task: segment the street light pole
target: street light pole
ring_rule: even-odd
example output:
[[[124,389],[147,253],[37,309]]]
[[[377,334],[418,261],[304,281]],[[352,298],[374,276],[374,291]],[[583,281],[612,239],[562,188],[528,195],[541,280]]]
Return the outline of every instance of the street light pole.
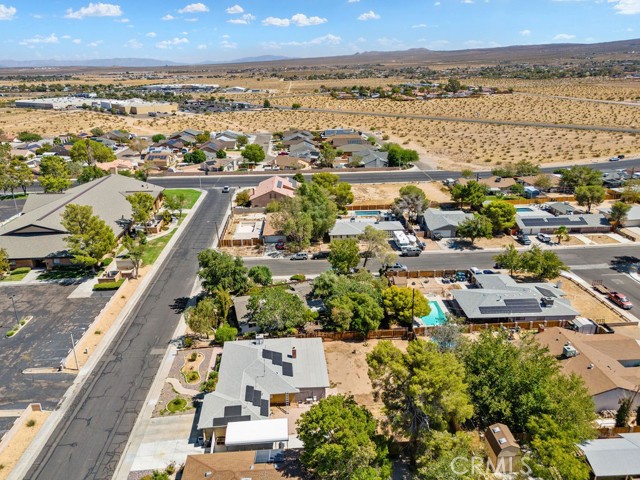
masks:
[[[72,349],[75,361],[76,366],[76,370],[79,371],[79,365],[75,349],[75,344],[72,332],[70,335],[71,337]]]
[[[18,316],[14,298],[15,298],[15,294],[9,295],[9,297],[11,299],[14,311],[16,322],[16,324],[19,324],[19,318]]]

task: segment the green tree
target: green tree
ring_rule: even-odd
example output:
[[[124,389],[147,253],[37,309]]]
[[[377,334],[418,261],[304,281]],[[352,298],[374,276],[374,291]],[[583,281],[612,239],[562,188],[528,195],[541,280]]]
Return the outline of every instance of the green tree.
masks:
[[[388,152],[388,165],[391,167],[404,167],[410,164],[416,164],[419,160],[419,155],[415,150],[403,149],[400,145],[393,143],[388,143],[383,146],[382,151]]]
[[[123,244],[127,250],[128,254],[128,258],[132,261],[134,268],[133,275],[134,279],[138,277],[139,270],[142,264],[145,253],[148,249],[146,235],[139,233],[133,238],[128,235],[124,236]]]
[[[36,133],[25,131],[23,131],[18,134],[17,138],[22,142],[36,142],[42,139],[41,135],[40,135]]]
[[[140,137],[136,137],[129,142],[129,149],[135,152],[139,155],[150,146],[150,143],[145,139]]]
[[[469,169],[463,169],[461,172],[461,177],[464,178],[469,178],[474,176],[474,174],[473,170]]]
[[[510,277],[514,275],[512,274],[517,271],[521,268],[521,257],[514,245],[511,244],[504,247],[504,251],[494,257],[495,262],[501,266],[500,268],[510,269],[509,270]]]
[[[627,427],[630,419],[632,406],[634,398],[630,397],[626,397],[619,400],[619,407],[616,414],[616,420],[615,427],[621,428],[623,427]]]
[[[454,78],[449,78],[446,85],[444,86],[444,90],[448,92],[455,93],[456,93],[462,89],[463,87],[461,83],[458,79]]]
[[[605,190],[602,186],[594,185],[587,186],[579,186],[575,188],[575,196],[577,201],[580,206],[587,206],[587,212],[590,213],[592,205],[598,205],[604,201],[606,194]]]
[[[216,308],[223,323],[228,319],[229,312],[233,304],[233,299],[228,291],[224,290],[220,285],[211,292],[211,296],[216,306]]]
[[[166,139],[165,135],[161,134],[156,134],[152,136],[152,142],[155,143],[161,142],[161,141]]]
[[[457,232],[457,236],[464,239],[470,239],[472,246],[478,238],[492,238],[493,225],[490,219],[483,215],[474,215],[474,217],[466,219],[458,225]]]
[[[261,332],[269,333],[271,335],[282,335],[293,329],[301,328],[314,319],[314,314],[302,301],[298,296],[289,292],[283,287],[264,288],[258,292],[251,295],[249,299],[247,307],[249,319],[257,324]]]
[[[384,312],[374,297],[366,293],[352,292],[354,291],[331,297],[327,302],[327,306],[329,313],[328,321],[324,324],[327,328],[338,331],[356,331],[361,333],[365,339],[369,331],[376,330],[379,326],[384,316]]]
[[[180,218],[182,217],[182,213],[184,209],[189,205],[189,201],[185,193],[180,191],[173,194],[169,194],[164,196],[164,203],[167,209],[173,212],[177,211]]]
[[[211,294],[218,286],[228,292],[239,293],[246,291],[248,281],[247,274],[247,270],[241,258],[233,256],[223,252],[219,252],[213,249],[209,249],[203,251],[198,254],[199,269],[198,275],[202,280],[203,288]]]
[[[574,190],[578,187],[589,186],[602,186],[602,176],[601,172],[585,166],[573,166],[568,169],[561,169],[561,185],[566,188]]]
[[[470,461],[474,456],[479,457],[479,452],[474,452],[472,446],[472,435],[465,432],[457,432],[453,434],[448,432],[434,431],[427,435],[424,444],[425,453],[418,460],[418,473],[417,477],[421,480],[479,480],[489,478],[476,464],[475,470],[460,475],[453,470],[451,465],[464,466],[460,463],[456,464],[456,459],[464,458]]]
[[[301,416],[297,423],[297,432],[304,445],[304,449],[300,457],[301,462],[315,477],[330,480],[388,480],[391,476],[391,465],[388,459],[388,451],[383,437],[379,435],[377,421],[365,407],[357,404],[353,397],[341,395],[333,395],[321,400]]]
[[[104,135],[105,133],[103,129],[99,127],[95,127],[91,129],[90,132],[94,137],[99,137]]]
[[[86,183],[105,176],[109,174],[107,172],[94,165],[88,165],[90,166],[83,167],[81,173],[77,179],[78,183]]]
[[[151,220],[153,214],[155,198],[151,194],[144,192],[137,192],[126,196],[127,201],[130,203],[132,210],[132,218],[135,223],[144,225]]]
[[[293,103],[291,108],[293,109],[291,110],[297,110],[301,108],[301,104],[297,103]]]
[[[248,142],[248,137],[245,135],[239,135],[236,139],[237,146],[240,148],[244,147]]]
[[[337,239],[330,242],[330,252],[328,260],[334,271],[339,274],[347,274],[353,268],[357,267],[360,260],[358,242],[354,239]]]
[[[294,174],[293,179],[295,181],[298,183],[304,183],[305,181],[304,175],[298,172],[299,173]]]
[[[337,207],[322,187],[312,182],[307,182],[299,186],[297,192],[302,202],[302,211],[308,214],[312,222],[312,231],[311,240],[317,241],[322,239],[332,229],[335,224],[337,216]]]
[[[337,185],[339,181],[339,176],[336,174],[325,172],[317,173],[312,175],[311,181],[316,184],[323,188],[326,192],[332,192]]]
[[[217,328],[219,324],[223,321],[214,300],[210,297],[205,297],[194,306],[185,311],[185,320],[190,330],[199,335],[205,335],[208,339],[210,333]]]
[[[450,189],[452,200],[457,202],[460,208],[462,208],[464,204],[469,204],[473,209],[478,210],[480,209],[486,197],[486,188],[481,184],[474,180],[470,180],[464,185],[457,183]]]
[[[533,184],[536,188],[544,192],[548,191],[553,185],[553,183],[550,175],[546,174],[541,174],[534,179]]]
[[[272,282],[272,275],[271,271],[268,266],[261,265],[257,265],[249,269],[248,273],[248,277],[255,283],[259,285],[266,286],[270,285]]]
[[[315,279],[313,283],[313,294],[318,297],[322,298],[325,302],[329,302],[331,298],[341,296],[351,292],[364,293],[374,298],[378,304],[382,302],[381,289],[388,287],[388,281],[383,278],[377,278],[363,268],[354,274],[348,276],[338,275],[331,270],[324,272]]]
[[[415,465],[418,456],[424,449],[424,441],[430,431],[454,431],[473,415],[473,407],[469,400],[468,388],[464,378],[464,367],[452,353],[440,353],[434,343],[418,339],[410,342],[405,353],[388,341],[382,341],[367,355],[368,371],[372,383],[375,399],[382,399],[385,414],[393,432],[409,440],[411,464]]]
[[[431,308],[425,296],[415,289],[406,287],[399,287],[394,285],[387,288],[382,292],[383,304],[385,315],[389,324],[396,323],[401,325],[411,327],[414,317],[422,317],[430,314]]]
[[[243,190],[237,193],[235,197],[235,201],[238,206],[242,207],[246,207],[250,206],[251,202],[251,194],[250,190],[246,189],[248,190]]]
[[[392,209],[397,216],[402,216],[406,211],[409,222],[415,223],[418,215],[424,211],[429,206],[430,202],[424,193],[421,189],[408,189],[413,186],[402,187],[400,192],[401,196],[395,199],[393,204]]]
[[[374,257],[380,259],[388,254],[392,251],[389,245],[389,239],[387,234],[385,231],[377,229],[370,225],[367,225],[364,230],[363,234],[359,235],[359,241],[365,245],[364,256],[364,262],[363,267],[366,267],[369,258]]]
[[[270,108],[271,108],[271,103],[268,98],[263,101],[263,108],[267,109]]]
[[[216,158],[219,159],[223,159],[227,158],[227,154],[225,150],[223,149],[219,149],[221,150],[216,151]]]
[[[525,192],[525,187],[520,183],[516,183],[511,186],[509,190],[511,195],[520,196],[520,197],[524,196]]]
[[[227,323],[223,323],[215,332],[215,342],[223,346],[226,341],[234,341],[238,335],[238,331],[236,328],[232,327]]]
[[[211,139],[211,132],[206,130],[201,133],[196,135],[195,139],[197,144],[203,144],[209,142]]]
[[[98,142],[88,139],[75,142],[70,151],[71,159],[75,162],[83,164],[93,165],[97,163],[111,162],[117,158],[111,148]]]
[[[628,203],[640,203],[640,179],[631,179],[624,183],[622,194],[621,197],[621,201]]]
[[[198,149],[194,149],[194,150],[190,152],[183,155],[184,161],[191,164],[198,164],[203,163],[207,159],[206,155],[203,151]]]
[[[0,248],[0,274],[4,275],[5,274],[9,272],[11,267],[7,250],[4,248]]]
[[[341,182],[337,184],[332,193],[332,200],[335,202],[336,206],[340,212],[346,212],[346,206],[350,204],[354,201],[354,196],[351,185],[345,182]]]
[[[274,217],[274,226],[286,235],[289,249],[295,252],[303,250],[309,246],[313,235],[313,220],[310,214],[304,210],[303,200],[299,197],[286,199],[279,203],[280,208],[276,213]]]
[[[71,186],[70,176],[66,162],[60,157],[54,156],[42,158],[40,166],[40,175],[39,182],[44,189],[45,193],[59,193],[64,191]]]
[[[556,237],[556,238],[558,245],[560,245],[562,241],[568,241],[570,237],[569,236],[566,226],[561,226],[556,229],[553,232]]]
[[[328,143],[323,143],[322,156],[320,160],[320,166],[329,168],[333,168],[333,163],[337,155],[337,151],[332,145]]]
[[[611,208],[610,213],[609,219],[615,231],[623,225],[627,218],[628,213],[632,206],[618,201],[613,204]]]
[[[497,200],[489,203],[483,208],[483,214],[491,221],[493,229],[493,233],[501,233],[515,225],[516,210],[515,206],[505,201]]]
[[[542,250],[538,245],[534,245],[532,248],[521,254],[521,262],[520,264],[521,270],[531,274],[539,278],[548,279],[553,279],[560,275],[560,271],[568,270],[568,267],[563,263],[555,252],[548,250]]]
[[[104,256],[116,247],[116,239],[112,229],[99,217],[93,214],[93,210],[91,206],[68,204],[63,211],[61,223],[69,235],[64,238],[70,252],[74,257],[74,261],[90,267],[95,270],[95,266]]]
[[[436,344],[440,352],[456,351],[463,339],[462,335],[465,330],[463,319],[451,315],[447,315],[446,321],[443,323],[435,326],[429,331],[429,335]]]
[[[241,153],[246,162],[254,165],[261,162],[265,159],[266,155],[262,146],[256,144],[252,144],[246,146]]]
[[[532,162],[528,160],[523,159],[518,162],[514,165],[515,171],[515,176],[521,177],[522,176],[529,176],[536,175],[540,173],[540,167]]]

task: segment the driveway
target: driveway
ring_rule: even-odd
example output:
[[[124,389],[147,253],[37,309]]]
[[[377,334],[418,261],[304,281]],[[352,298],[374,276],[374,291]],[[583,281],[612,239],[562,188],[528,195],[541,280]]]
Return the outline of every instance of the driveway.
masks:
[[[0,371],[0,409],[14,409],[23,408],[31,402],[40,402],[46,410],[54,408],[73,380],[72,375],[58,373],[34,374],[22,374],[25,369],[30,368],[57,367],[71,348],[71,333],[77,341],[109,299],[108,297],[73,299],[67,298],[77,286],[62,286],[58,284],[41,285],[5,286],[0,288],[0,350],[2,354],[2,367]],[[19,319],[31,314],[34,318],[13,337],[7,338],[6,334],[16,323],[10,295],[15,295],[15,301]]]

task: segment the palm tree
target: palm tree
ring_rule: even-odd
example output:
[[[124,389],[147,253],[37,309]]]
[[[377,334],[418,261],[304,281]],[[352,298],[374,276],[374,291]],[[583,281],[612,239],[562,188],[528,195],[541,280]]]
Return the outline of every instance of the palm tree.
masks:
[[[564,226],[560,226],[554,231],[554,235],[556,235],[556,237],[558,245],[560,245],[562,241],[566,241],[570,238],[566,227]]]

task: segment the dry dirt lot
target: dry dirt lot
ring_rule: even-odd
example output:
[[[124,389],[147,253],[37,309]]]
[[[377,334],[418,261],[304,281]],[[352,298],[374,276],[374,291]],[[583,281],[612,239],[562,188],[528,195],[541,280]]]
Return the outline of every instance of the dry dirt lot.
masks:
[[[352,191],[354,195],[354,200],[353,204],[369,204],[392,203],[395,198],[399,197],[399,189],[407,185],[414,185],[422,189],[429,200],[439,203],[450,201],[450,196],[448,192],[446,193],[441,190],[442,186],[441,182],[412,182],[408,183],[392,183],[370,184],[358,184],[352,185]]]
[[[598,297],[590,292],[587,292],[571,280],[564,277],[558,277],[549,283],[561,282],[561,289],[567,294],[567,298],[571,301],[572,306],[582,315],[593,320],[597,323],[616,323],[627,322],[626,318],[620,315],[607,305],[600,301]]]
[[[619,242],[614,238],[608,235],[597,235],[593,234],[595,235],[586,235],[586,237],[592,241],[597,244],[618,244]]]
[[[0,471],[0,480],[6,480],[12,470],[35,437],[47,419],[51,412],[42,411],[40,412],[32,412],[25,423],[18,431],[6,448],[0,455],[0,465],[4,466]],[[35,422],[33,426],[29,427],[25,424],[32,419]]]
[[[368,376],[368,369],[366,361],[366,354],[372,351],[377,344],[378,340],[370,340],[366,343],[358,342],[344,342],[336,341],[323,343],[324,347],[331,387],[337,389],[337,393],[353,395],[358,403],[368,407],[376,416],[380,415],[382,404],[374,401],[372,391],[371,383]],[[391,340],[401,350],[406,350],[408,342],[401,340]]]

